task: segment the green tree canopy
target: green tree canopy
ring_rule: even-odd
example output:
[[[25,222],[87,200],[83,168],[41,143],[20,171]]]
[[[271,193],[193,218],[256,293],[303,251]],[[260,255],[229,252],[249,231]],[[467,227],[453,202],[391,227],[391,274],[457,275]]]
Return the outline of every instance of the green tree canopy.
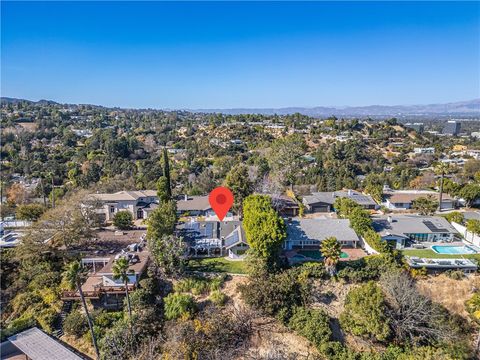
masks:
[[[480,233],[480,220],[473,219],[469,219],[466,224],[467,230],[472,233],[476,235],[479,235]]]
[[[373,281],[369,282],[351,290],[347,295],[345,302],[344,312],[340,316],[341,327],[355,335],[371,338],[381,341],[387,340],[390,334],[390,330],[386,313],[386,304],[384,295],[380,287],[376,285]]]
[[[335,273],[335,268],[340,258],[341,252],[341,245],[335,237],[329,237],[321,242],[321,252],[324,258],[325,265],[331,274]]]
[[[245,200],[243,206],[243,211],[244,215],[243,224],[248,243],[253,251],[261,257],[273,260],[277,256],[282,244],[286,237],[286,227],[283,220],[272,207],[270,196],[262,195],[250,195]]]
[[[16,218],[20,220],[34,221],[38,220],[45,211],[46,209],[43,205],[34,203],[32,204],[19,205],[16,209]]]
[[[432,196],[429,196],[425,197],[420,197],[412,201],[412,208],[418,211],[420,215],[433,215],[438,207],[438,202],[434,200]]]
[[[243,164],[238,164],[231,169],[228,173],[225,180],[225,186],[231,190],[234,196],[234,208],[237,212],[241,213],[242,209],[242,205],[245,198],[250,195],[253,191],[253,183],[249,180],[248,167]]]
[[[299,134],[295,134],[277,139],[273,143],[267,158],[269,165],[281,183],[285,185],[293,185],[302,167],[303,161],[302,157],[305,153],[306,145],[304,138]]]
[[[114,215],[113,222],[114,226],[121,230],[127,230],[132,228],[133,224],[133,218],[132,214],[128,211],[119,211]]]
[[[466,201],[467,205],[471,205],[474,201],[480,198],[480,185],[476,184],[466,184],[460,191],[459,189],[458,195]]]
[[[159,239],[165,235],[169,235],[173,234],[175,226],[177,219],[176,209],[176,205],[175,201],[169,201],[165,202],[161,202],[157,208],[150,214],[147,220],[147,237],[153,239]]]
[[[170,275],[183,272],[185,264],[185,260],[184,258],[186,250],[184,241],[180,238],[178,238],[174,235],[166,234],[158,238],[154,237],[148,237],[148,243],[151,254],[155,263],[165,274]]]

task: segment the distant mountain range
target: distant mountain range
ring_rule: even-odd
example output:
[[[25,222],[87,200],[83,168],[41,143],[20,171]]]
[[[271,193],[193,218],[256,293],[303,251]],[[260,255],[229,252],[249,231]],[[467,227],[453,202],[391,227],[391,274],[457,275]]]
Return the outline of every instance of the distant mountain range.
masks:
[[[238,114],[257,114],[274,115],[272,114],[284,115],[298,113],[314,117],[337,116],[404,116],[441,115],[465,115],[476,116],[480,115],[480,98],[474,100],[441,104],[417,105],[407,105],[389,106],[377,105],[353,107],[296,107],[274,108],[244,108],[222,109],[198,109],[192,111],[211,113]]]
[[[243,108],[221,109],[181,109],[193,112],[233,114],[245,114],[284,115],[298,113],[314,117],[342,116],[346,117],[350,116],[365,117],[381,117],[394,116],[398,117],[407,116],[471,116],[476,117],[480,116],[480,99],[474,99],[474,100],[441,104],[417,105],[402,105],[392,106],[376,105],[352,107],[325,107],[321,106],[315,107],[296,107],[274,108]],[[14,103],[24,101],[46,105],[59,103],[49,100],[32,101],[14,98],[0,97],[2,103]]]

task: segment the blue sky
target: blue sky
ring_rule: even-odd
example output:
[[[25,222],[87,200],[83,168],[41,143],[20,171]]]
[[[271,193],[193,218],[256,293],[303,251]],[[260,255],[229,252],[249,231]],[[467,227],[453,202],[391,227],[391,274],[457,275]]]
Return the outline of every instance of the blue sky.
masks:
[[[480,97],[480,6],[478,2],[451,3],[447,2],[339,2],[333,3],[247,2],[174,3],[144,2],[1,2],[1,92],[3,96],[128,107],[183,108],[202,108],[369,105],[422,104],[467,100]]]

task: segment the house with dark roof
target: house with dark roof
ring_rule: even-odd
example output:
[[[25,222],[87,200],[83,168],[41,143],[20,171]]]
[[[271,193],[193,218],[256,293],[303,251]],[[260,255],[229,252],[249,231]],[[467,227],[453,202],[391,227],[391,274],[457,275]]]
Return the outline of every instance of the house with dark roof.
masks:
[[[240,258],[244,257],[246,251],[249,248],[244,231],[241,225],[241,221],[192,221],[181,224],[177,227],[177,235],[183,239],[187,245],[188,249],[188,255],[193,257],[200,256],[222,256],[227,255],[231,258]]]
[[[294,217],[299,215],[299,211],[300,207],[297,201],[288,196],[284,195],[270,195],[272,201],[272,205],[279,214],[286,217]]]
[[[383,240],[396,243],[396,248],[401,249],[408,247],[415,243],[430,242],[450,242],[454,241],[454,236],[458,234],[457,230],[443,217],[433,216],[405,215],[389,215],[387,216],[376,216],[372,218],[372,225],[375,231],[380,234]]]
[[[350,190],[345,190],[330,192],[315,192],[308,196],[304,196],[302,201],[305,206],[306,211],[311,213],[324,212],[329,212],[333,211],[333,204],[337,198],[348,198],[354,201],[358,204],[364,209],[369,210],[374,210],[378,208],[378,204],[374,201],[372,197],[368,195],[365,195],[357,191],[348,189]]]
[[[311,219],[295,218],[288,222],[287,223],[287,238],[284,243],[284,250],[299,249],[319,249],[321,242],[330,237],[335,237],[339,243],[343,246],[356,248],[358,246],[359,238],[356,233],[351,227],[349,219]]]

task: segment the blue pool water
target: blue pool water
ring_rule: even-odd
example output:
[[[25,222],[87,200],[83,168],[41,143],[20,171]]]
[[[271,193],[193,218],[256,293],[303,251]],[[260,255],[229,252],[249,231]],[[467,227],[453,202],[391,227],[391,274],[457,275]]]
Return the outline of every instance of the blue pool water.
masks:
[[[468,246],[431,246],[432,250],[440,254],[476,254],[477,252],[476,250]]]

